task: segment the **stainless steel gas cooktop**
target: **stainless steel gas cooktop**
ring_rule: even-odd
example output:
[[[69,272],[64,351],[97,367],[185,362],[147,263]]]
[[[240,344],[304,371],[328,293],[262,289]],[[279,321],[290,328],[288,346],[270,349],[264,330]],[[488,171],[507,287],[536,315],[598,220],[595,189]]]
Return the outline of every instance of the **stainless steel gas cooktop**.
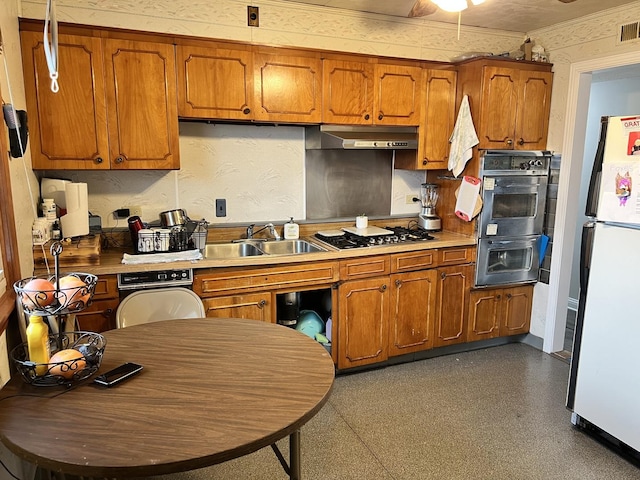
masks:
[[[336,248],[342,249],[346,249],[406,243],[432,240],[435,238],[425,230],[416,227],[411,229],[403,227],[383,227],[389,233],[383,233],[371,235],[369,232],[357,233],[357,229],[347,229],[350,231],[339,231],[319,232],[315,234],[316,238]]]

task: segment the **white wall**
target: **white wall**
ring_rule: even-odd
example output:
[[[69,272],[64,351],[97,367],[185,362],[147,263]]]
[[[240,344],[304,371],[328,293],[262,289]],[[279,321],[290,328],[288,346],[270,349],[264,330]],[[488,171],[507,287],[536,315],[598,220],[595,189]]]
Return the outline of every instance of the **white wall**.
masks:
[[[17,110],[26,110],[20,46],[18,30],[19,0],[1,0],[0,5],[0,28],[4,45],[3,53],[0,57],[0,87],[2,91],[2,100],[6,103],[12,103]],[[24,159],[10,159],[9,164],[17,235],[18,239],[18,253],[20,260],[21,275],[25,277],[31,275],[33,271],[33,262],[31,248],[31,228],[35,214],[36,201],[32,202],[29,193],[29,188],[37,190],[37,180],[31,169],[31,162],[29,152]],[[5,127],[4,121],[0,120],[3,130]]]
[[[545,351],[553,351],[562,349],[566,311],[569,295],[574,237],[577,226],[578,197],[575,178],[581,178],[583,155],[581,150],[567,148],[573,141],[574,124],[583,122],[584,118],[567,118],[568,110],[570,115],[576,115],[575,105],[570,105],[569,100],[577,96],[589,96],[589,86],[579,93],[575,82],[570,86],[570,76],[573,65],[593,60],[606,65],[606,59],[628,55],[633,56],[640,50],[640,44],[635,41],[620,45],[616,43],[619,25],[640,19],[640,0],[626,5],[529,33],[533,41],[545,47],[553,64],[554,78],[549,129],[548,149],[563,153],[559,184],[558,207],[554,229],[554,247],[552,257],[551,283],[547,285],[536,284],[530,333],[545,340]],[[578,112],[586,117],[587,105],[582,113],[582,106]],[[570,138],[565,138],[565,131],[570,131]],[[578,158],[570,158],[574,151]]]
[[[581,239],[581,227],[587,217],[583,215],[592,167],[600,132],[600,116],[637,115],[640,111],[640,65],[631,67],[622,67],[594,73],[591,86],[582,174],[580,185],[579,213],[575,235],[571,282],[569,294],[571,299],[577,300],[579,296],[579,259]]]

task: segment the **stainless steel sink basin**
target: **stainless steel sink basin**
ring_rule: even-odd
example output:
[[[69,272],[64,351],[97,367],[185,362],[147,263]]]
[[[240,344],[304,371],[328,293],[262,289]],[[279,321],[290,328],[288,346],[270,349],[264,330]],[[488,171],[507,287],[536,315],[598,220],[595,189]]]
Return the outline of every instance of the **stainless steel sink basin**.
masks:
[[[220,244],[205,244],[204,255],[203,253],[204,258],[233,258],[263,255],[263,252],[251,243],[222,243]]]
[[[321,252],[327,250],[303,240],[281,240],[279,241],[271,241],[260,244],[259,247],[265,254],[295,254],[304,253]]]

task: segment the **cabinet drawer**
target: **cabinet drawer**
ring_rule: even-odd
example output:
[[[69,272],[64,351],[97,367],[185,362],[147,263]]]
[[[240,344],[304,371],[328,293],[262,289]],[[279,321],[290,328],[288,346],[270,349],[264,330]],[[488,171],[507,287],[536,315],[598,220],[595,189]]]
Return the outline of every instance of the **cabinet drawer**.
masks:
[[[280,289],[290,289],[313,285],[325,285],[337,282],[338,278],[338,262],[321,262],[305,264],[295,264],[268,268],[252,269],[223,269],[206,273],[197,273],[194,278],[193,290],[201,297],[208,297],[240,293],[244,293],[248,290],[257,291]]]
[[[347,280],[377,276],[382,275],[388,275],[390,272],[390,263],[389,256],[378,256],[374,257],[364,257],[343,261],[340,262],[340,280]]]
[[[438,265],[451,265],[475,262],[476,251],[476,247],[453,247],[455,248],[450,248],[439,250],[439,254]]]
[[[424,269],[433,268],[437,265],[438,252],[435,250],[428,250],[395,254],[391,255],[391,272],[394,273]]]

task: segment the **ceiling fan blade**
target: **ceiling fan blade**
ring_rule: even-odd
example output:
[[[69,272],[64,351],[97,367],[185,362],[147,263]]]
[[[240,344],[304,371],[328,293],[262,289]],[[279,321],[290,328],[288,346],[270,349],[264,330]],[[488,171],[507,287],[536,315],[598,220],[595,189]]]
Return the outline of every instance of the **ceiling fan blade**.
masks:
[[[429,0],[416,0],[416,1],[408,15],[411,18],[416,17],[420,17],[432,14],[437,10],[437,6]]]

